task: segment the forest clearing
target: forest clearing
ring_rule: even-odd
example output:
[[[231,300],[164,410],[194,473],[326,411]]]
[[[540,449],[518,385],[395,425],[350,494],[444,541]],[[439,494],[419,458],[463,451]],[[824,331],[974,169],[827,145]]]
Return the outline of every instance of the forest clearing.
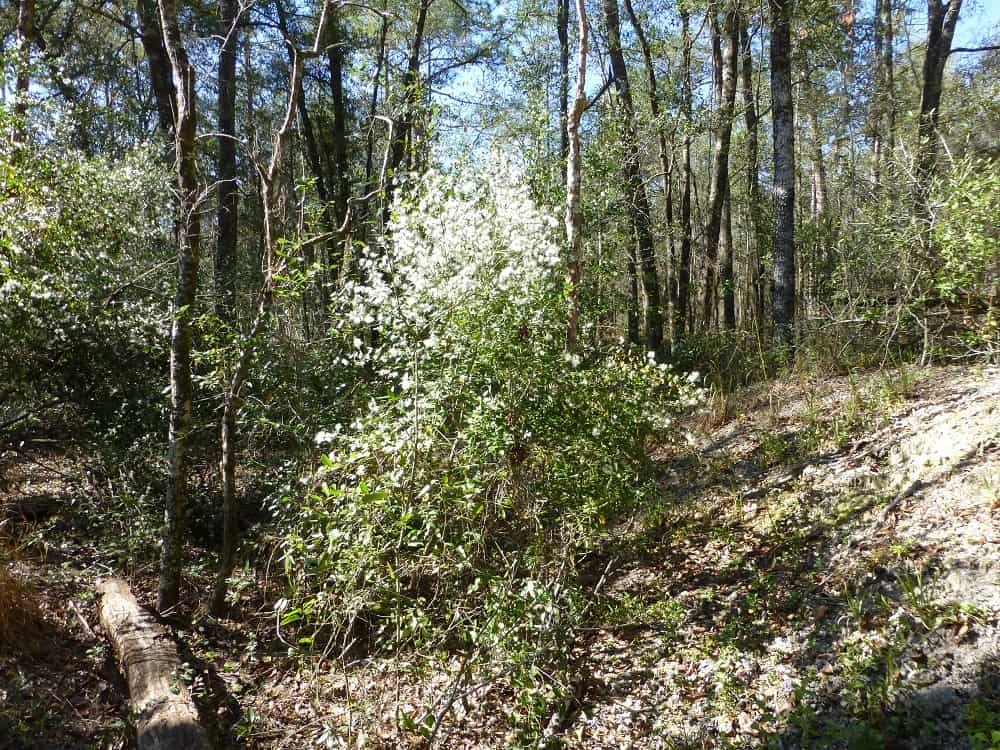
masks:
[[[1000,750],[1000,5],[941,0],[17,0],[0,4],[0,750],[398,748]]]

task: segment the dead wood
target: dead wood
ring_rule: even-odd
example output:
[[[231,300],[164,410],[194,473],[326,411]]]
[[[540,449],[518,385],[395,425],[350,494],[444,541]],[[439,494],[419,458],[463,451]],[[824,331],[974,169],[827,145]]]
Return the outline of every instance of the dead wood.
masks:
[[[61,503],[60,498],[52,495],[38,495],[36,496],[24,496],[0,502],[0,518],[11,518],[29,521],[38,521],[43,520],[55,514],[59,509]]]
[[[101,597],[99,609],[100,621],[116,653],[120,667],[128,683],[131,711],[135,717],[138,750],[210,750],[207,736],[198,722],[197,711],[181,676],[181,666],[176,647],[165,627],[155,620],[151,613],[140,606],[122,579],[107,579],[98,583],[97,590]]]

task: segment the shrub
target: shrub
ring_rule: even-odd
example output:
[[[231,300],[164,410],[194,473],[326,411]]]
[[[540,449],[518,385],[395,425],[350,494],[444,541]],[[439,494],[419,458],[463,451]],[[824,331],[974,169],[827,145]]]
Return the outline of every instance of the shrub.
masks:
[[[648,486],[646,451],[649,438],[669,427],[669,414],[700,397],[692,385],[664,365],[623,356],[569,355],[564,350],[565,304],[554,221],[533,205],[515,169],[496,160],[483,178],[429,173],[412,186],[409,199],[397,205],[390,242],[368,252],[363,267],[368,282],[354,287],[344,332],[353,338],[353,360],[370,374],[369,401],[350,424],[332,426],[315,437],[324,450],[321,467],[306,481],[312,490],[284,499],[285,563],[294,592],[283,621],[331,627],[340,634],[360,627],[384,645],[453,646],[512,663],[511,680],[535,691],[524,695],[529,715],[554,696],[552,660],[564,657],[566,639],[583,605],[574,577],[579,557],[598,537],[611,518],[632,505]]]

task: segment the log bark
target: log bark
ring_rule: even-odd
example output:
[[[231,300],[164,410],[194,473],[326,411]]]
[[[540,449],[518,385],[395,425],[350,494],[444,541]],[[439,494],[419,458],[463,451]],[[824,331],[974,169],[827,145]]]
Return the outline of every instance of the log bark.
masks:
[[[198,721],[197,711],[190,695],[180,676],[181,663],[176,648],[165,627],[158,623],[148,611],[141,608],[125,582],[120,579],[106,579],[98,584],[97,590],[101,597],[99,609],[100,622],[115,651],[120,667],[128,683],[131,711],[135,718],[138,750],[209,750],[208,737]]]
[[[25,496],[11,499],[0,503],[0,518],[6,518],[19,519],[27,521],[38,521],[43,520],[55,514],[59,510],[62,503],[59,497],[51,495],[37,495],[35,496]]]

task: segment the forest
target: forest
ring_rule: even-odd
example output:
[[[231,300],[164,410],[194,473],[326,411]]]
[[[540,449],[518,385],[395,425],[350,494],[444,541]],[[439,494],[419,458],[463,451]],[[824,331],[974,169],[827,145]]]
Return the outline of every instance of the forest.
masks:
[[[1000,9],[994,0],[315,0],[11,0],[0,3],[0,750],[259,748],[796,748],[1000,750]]]

